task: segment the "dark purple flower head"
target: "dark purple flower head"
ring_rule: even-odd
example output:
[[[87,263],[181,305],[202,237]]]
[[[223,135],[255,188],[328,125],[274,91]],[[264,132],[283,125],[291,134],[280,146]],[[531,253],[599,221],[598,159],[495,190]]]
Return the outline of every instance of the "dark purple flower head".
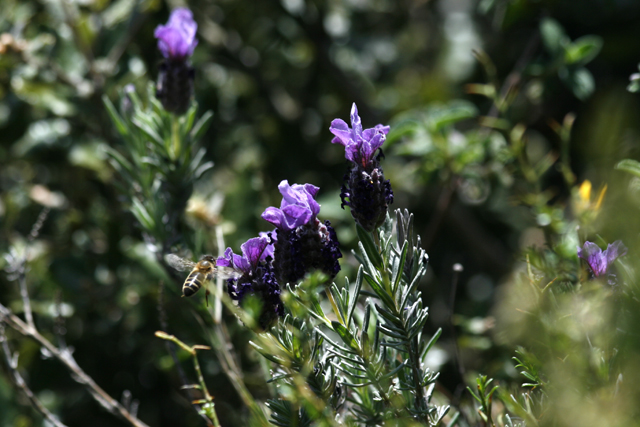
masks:
[[[336,119],[332,121],[330,130],[335,136],[331,143],[337,143],[345,146],[345,157],[349,160],[364,167],[373,159],[374,154],[383,144],[390,129],[389,126],[377,125],[373,128],[363,130],[361,121],[355,102],[351,110],[351,129],[343,119]]]
[[[300,184],[289,185],[288,180],[284,180],[278,186],[279,190],[283,197],[280,208],[270,207],[263,212],[262,218],[271,223],[279,229],[288,230],[293,230],[300,226],[313,221],[316,217],[320,210],[320,205],[316,202],[315,197],[320,188],[310,184],[298,185]]]
[[[604,276],[617,258],[626,254],[627,253],[627,249],[620,240],[608,245],[607,249],[603,251],[599,246],[592,242],[586,241],[581,249],[579,246],[577,249],[578,257],[583,259],[587,262],[595,277]]]
[[[284,307],[280,299],[280,287],[275,276],[272,264],[273,247],[271,238],[261,233],[261,237],[253,238],[241,245],[242,255],[234,254],[231,248],[227,248],[223,257],[217,259],[216,265],[222,267],[231,267],[243,275],[238,278],[227,279],[227,290],[231,298],[241,305],[246,297],[251,295],[259,299],[262,304],[262,310],[259,317],[258,322],[263,329],[267,329],[278,317],[284,315]]]
[[[154,35],[158,40],[158,48],[164,57],[169,59],[182,60],[192,55],[194,50],[198,43],[195,37],[197,29],[197,25],[193,18],[192,12],[186,8],[178,8],[172,11],[167,25],[159,25],[155,30]]]
[[[296,284],[307,272],[320,269],[333,279],[340,269],[338,259],[342,256],[336,234],[328,221],[322,223],[316,218],[320,211],[320,206],[315,199],[320,188],[310,184],[298,185],[289,185],[288,181],[284,180],[279,184],[279,189],[283,197],[280,208],[270,207],[263,212],[262,218],[274,225],[277,229],[268,235],[274,247],[273,264],[278,281],[283,284],[287,283]]]

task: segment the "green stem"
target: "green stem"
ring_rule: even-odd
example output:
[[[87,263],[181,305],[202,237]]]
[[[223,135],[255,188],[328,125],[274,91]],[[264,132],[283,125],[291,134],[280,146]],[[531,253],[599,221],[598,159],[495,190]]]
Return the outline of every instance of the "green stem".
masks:
[[[172,114],[171,119],[171,127],[172,125],[171,134],[171,143],[168,152],[171,160],[174,161],[180,157],[181,145],[179,127],[179,118]]]

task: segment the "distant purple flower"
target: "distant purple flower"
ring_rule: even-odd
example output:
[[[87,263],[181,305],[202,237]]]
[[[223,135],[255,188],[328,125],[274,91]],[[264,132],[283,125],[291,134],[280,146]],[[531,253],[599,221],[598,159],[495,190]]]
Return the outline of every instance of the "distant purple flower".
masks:
[[[289,185],[288,180],[284,180],[279,184],[278,188],[283,197],[280,208],[270,207],[266,209],[261,217],[278,228],[288,230],[292,230],[315,219],[320,210],[320,205],[316,202],[315,197],[320,188],[310,184],[298,185],[300,184]]]
[[[577,249],[578,257],[586,261],[591,269],[595,277],[599,277],[605,275],[613,263],[618,257],[623,256],[627,253],[627,249],[620,240],[608,245],[607,249],[603,251],[599,246],[592,242],[586,241],[581,249],[579,246]]]
[[[343,119],[334,119],[331,124],[330,130],[335,136],[331,143],[337,143],[345,146],[345,158],[365,168],[367,163],[371,162],[374,154],[383,144],[391,127],[379,124],[372,128],[363,130],[361,120],[355,103],[353,103],[350,116],[351,122],[351,129]]]
[[[158,40],[158,48],[165,58],[181,60],[188,56],[192,55],[194,50],[198,43],[195,37],[197,29],[197,25],[193,18],[192,12],[186,8],[178,8],[173,10],[166,25],[159,25],[155,30],[154,35]]]
[[[263,212],[262,218],[274,225],[276,229],[270,236],[274,243],[274,259],[273,263],[278,280],[283,284],[287,283],[296,284],[307,273],[318,268],[333,278],[341,268],[337,259],[342,256],[336,234],[328,220],[323,223],[318,220],[317,216],[320,211],[320,206],[315,199],[320,188],[310,184],[301,185],[297,184],[289,185],[288,181],[283,180],[278,187],[283,197],[280,208],[270,207]]]
[[[284,315],[284,307],[280,299],[280,287],[277,281],[273,270],[272,261],[273,250],[272,241],[268,236],[263,235],[259,237],[250,239],[241,246],[242,255],[234,254],[231,248],[227,248],[223,256],[217,259],[216,265],[220,267],[230,267],[241,273],[242,277],[227,279],[227,290],[231,298],[241,305],[247,296],[252,295],[259,299],[262,303],[262,311],[258,320],[261,327],[266,330],[279,316]]]
[[[167,25],[159,25],[153,33],[158,40],[158,48],[165,58],[159,66],[158,80],[156,84],[156,96],[166,111],[179,115],[186,113],[190,106],[193,93],[195,70],[188,61],[198,43],[195,38],[197,27],[190,10],[185,8],[179,8],[172,11]]]
[[[361,122],[355,102],[351,110],[351,128],[341,119],[332,120],[330,130],[335,136],[331,142],[345,146],[345,156],[353,165],[344,177],[345,182],[340,195],[342,200],[342,209],[345,205],[351,207],[351,213],[356,222],[366,230],[371,231],[384,223],[388,207],[393,201],[393,193],[389,180],[385,180],[383,171],[379,164],[380,159],[384,157],[381,148],[385,140],[390,128],[379,124],[372,128],[363,130]]]

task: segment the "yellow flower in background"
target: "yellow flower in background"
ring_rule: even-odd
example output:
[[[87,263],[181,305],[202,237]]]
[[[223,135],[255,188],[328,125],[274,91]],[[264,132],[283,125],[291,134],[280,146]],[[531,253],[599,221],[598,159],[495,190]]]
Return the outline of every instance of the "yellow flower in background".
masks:
[[[580,186],[577,193],[577,198],[574,199],[574,211],[578,217],[579,216],[589,211],[596,213],[600,210],[603,200],[607,190],[607,185],[605,184],[600,190],[596,200],[592,203],[591,196],[592,185],[589,180],[585,180]]]

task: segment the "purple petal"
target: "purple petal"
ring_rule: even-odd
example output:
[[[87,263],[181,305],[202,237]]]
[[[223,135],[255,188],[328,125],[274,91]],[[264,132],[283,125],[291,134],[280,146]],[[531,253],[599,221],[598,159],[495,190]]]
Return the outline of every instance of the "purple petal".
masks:
[[[594,275],[597,277],[605,274],[608,268],[607,257],[602,251],[599,246],[592,242],[586,241],[584,244],[582,249],[578,247],[578,256],[586,261],[590,267]]]
[[[272,224],[278,228],[283,228],[286,223],[286,219],[284,213],[280,209],[273,207],[269,207],[262,213],[261,217]]]
[[[308,223],[312,219],[313,215],[311,211],[307,208],[299,206],[293,205],[288,205],[290,206],[285,206],[282,210],[286,217],[286,229],[291,230]]]
[[[250,264],[252,268],[255,268],[261,260],[263,260],[265,256],[264,254],[265,250],[269,244],[268,238],[261,237],[258,237],[250,239],[241,245],[241,249],[243,254],[243,258]]]
[[[618,257],[626,255],[627,249],[622,242],[619,240],[613,243],[608,245],[607,249],[603,253],[606,258],[607,265],[610,266]]]
[[[356,139],[356,137],[362,134],[362,126],[360,116],[359,118],[357,107],[355,103],[353,103],[350,115],[351,122],[352,128],[353,138]]]
[[[352,140],[352,133],[349,127],[346,122],[341,119],[334,119],[331,123],[330,130],[336,137],[332,139],[332,143],[338,143],[346,147]]]
[[[348,160],[363,166],[370,162],[376,150],[382,146],[385,140],[385,135],[389,132],[390,127],[379,124],[372,128],[363,131],[361,120],[359,116],[356,104],[354,103],[351,110],[350,116],[352,128],[349,128],[345,122],[340,119],[333,120],[331,124],[330,130],[335,136],[331,142],[340,144],[345,146],[345,156]]]
[[[268,242],[273,242],[268,244],[268,245],[264,251],[263,256],[265,258],[269,256],[272,258],[274,257],[274,243],[275,243],[277,234],[276,233],[274,229],[273,231],[267,232],[259,232],[259,236],[264,239]]]
[[[223,256],[217,258],[216,265],[222,267],[228,267],[232,268],[234,267],[232,259],[233,253],[232,249],[229,246],[225,251]]]
[[[320,188],[314,185],[310,184],[306,183],[308,184],[304,184],[304,190],[308,193],[315,199],[316,196]]]
[[[183,8],[177,8],[171,14],[167,25],[160,25],[154,30],[154,35],[158,40],[158,47],[164,57],[174,59],[182,59],[192,54],[198,42],[195,38],[197,29],[197,25],[193,19],[192,13],[189,9]]]

